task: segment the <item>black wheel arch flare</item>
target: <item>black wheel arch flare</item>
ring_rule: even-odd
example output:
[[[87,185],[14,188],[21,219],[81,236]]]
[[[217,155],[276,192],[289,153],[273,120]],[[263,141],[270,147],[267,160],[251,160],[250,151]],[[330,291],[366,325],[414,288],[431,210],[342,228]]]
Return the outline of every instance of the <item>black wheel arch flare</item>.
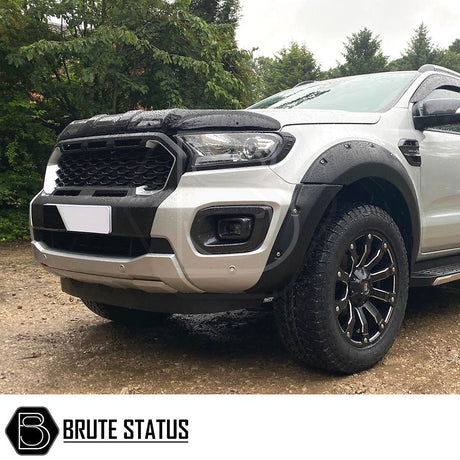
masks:
[[[268,296],[277,296],[289,289],[300,271],[304,257],[319,223],[338,194],[345,187],[363,179],[380,179],[392,185],[403,196],[410,214],[412,245],[412,264],[414,263],[420,245],[421,229],[419,208],[414,186],[408,173],[396,155],[383,147],[371,142],[358,140],[342,142],[331,147],[320,155],[307,170],[300,183],[296,187],[289,210],[284,220],[272,249],[263,273],[258,282],[249,292],[263,292]]]

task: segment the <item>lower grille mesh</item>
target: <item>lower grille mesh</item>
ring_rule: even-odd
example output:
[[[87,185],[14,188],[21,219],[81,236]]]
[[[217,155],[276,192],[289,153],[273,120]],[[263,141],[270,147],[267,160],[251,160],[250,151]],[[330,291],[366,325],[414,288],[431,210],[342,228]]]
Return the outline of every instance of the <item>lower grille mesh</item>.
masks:
[[[173,254],[174,252],[167,240],[162,238],[138,238],[119,236],[82,233],[39,230],[34,230],[34,236],[35,240],[45,243],[51,249],[62,250],[71,252],[101,256],[128,257],[137,257],[148,253],[167,254]]]

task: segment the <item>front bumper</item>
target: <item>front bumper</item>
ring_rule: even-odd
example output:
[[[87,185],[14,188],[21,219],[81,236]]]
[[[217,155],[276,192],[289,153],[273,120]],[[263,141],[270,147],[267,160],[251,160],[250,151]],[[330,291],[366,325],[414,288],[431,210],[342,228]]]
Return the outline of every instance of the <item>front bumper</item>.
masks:
[[[134,197],[142,226],[137,225],[137,216],[131,212],[130,197],[103,199],[103,203],[115,207],[114,218],[118,219],[113,227],[119,235],[167,240],[172,248],[172,254],[162,254],[151,252],[134,257],[124,257],[100,254],[88,254],[50,248],[45,242],[32,239],[35,257],[47,270],[62,277],[80,282],[115,288],[130,289],[151,293],[167,294],[178,293],[243,293],[258,283],[264,270],[275,240],[291,202],[295,184],[287,183],[266,166],[257,167],[239,168],[237,172],[227,169],[187,173],[182,176],[175,190],[165,196],[149,210],[148,201],[155,198],[143,197]],[[273,211],[266,237],[258,248],[251,252],[224,254],[202,254],[196,248],[191,238],[191,229],[196,214],[202,209],[218,206],[236,206],[257,205],[269,206]],[[44,224],[40,220],[40,207],[60,203],[81,204],[81,197],[61,197],[42,194],[37,196],[32,203],[31,221],[33,238]],[[83,204],[101,204],[102,201],[86,197]],[[149,233],[145,236],[146,226]],[[146,204],[139,204],[143,199]]]
[[[179,292],[188,293],[200,291],[185,278],[175,255],[147,254],[143,256],[134,258],[110,258],[97,256],[77,254],[70,252],[52,250],[42,243],[34,240],[32,245],[35,258],[48,271],[64,278],[68,278],[83,282],[87,282],[104,285],[115,288],[131,288],[153,293],[174,293]]]

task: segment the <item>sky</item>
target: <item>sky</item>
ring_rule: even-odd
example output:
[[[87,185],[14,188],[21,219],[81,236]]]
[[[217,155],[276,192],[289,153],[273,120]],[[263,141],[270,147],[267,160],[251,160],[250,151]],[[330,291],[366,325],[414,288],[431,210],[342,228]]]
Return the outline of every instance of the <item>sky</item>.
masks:
[[[305,44],[314,55],[324,71],[336,65],[336,61],[343,62],[343,43],[347,37],[365,27],[369,28],[375,34],[379,36],[384,54],[393,59],[400,58],[415,30],[422,22],[427,26],[434,43],[443,48],[448,47],[456,38],[460,38],[460,0],[308,0],[240,0],[241,7],[241,20],[236,34],[239,47],[250,50],[256,47],[255,56],[271,56],[294,40]]]

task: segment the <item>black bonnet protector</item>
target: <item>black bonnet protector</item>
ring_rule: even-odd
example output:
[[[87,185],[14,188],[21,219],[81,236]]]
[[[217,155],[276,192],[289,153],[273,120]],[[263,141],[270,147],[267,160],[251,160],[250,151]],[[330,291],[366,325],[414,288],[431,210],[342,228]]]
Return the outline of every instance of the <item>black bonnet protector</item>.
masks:
[[[169,110],[145,111],[138,110],[127,112],[123,114],[107,115],[98,115],[91,118],[72,122],[67,126],[59,136],[58,141],[93,136],[154,131],[172,135],[179,131],[188,130],[248,130],[277,131],[281,129],[280,123],[271,117],[258,113],[242,110],[195,110],[171,109]]]

